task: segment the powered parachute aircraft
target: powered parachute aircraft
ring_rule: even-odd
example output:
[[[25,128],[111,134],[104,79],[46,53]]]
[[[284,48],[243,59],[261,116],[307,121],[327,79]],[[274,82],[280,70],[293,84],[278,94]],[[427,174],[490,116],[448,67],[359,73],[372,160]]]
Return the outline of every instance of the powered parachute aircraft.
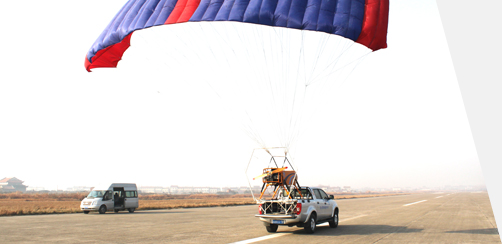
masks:
[[[315,111],[315,103],[325,96],[331,96],[332,88],[344,81],[363,57],[374,51],[387,47],[387,32],[389,9],[389,0],[129,0],[114,17],[86,54],[85,67],[89,72],[93,69],[107,67],[121,67],[121,63],[129,63],[128,68],[148,70],[151,66],[159,67],[165,74],[158,77],[168,82],[181,79],[202,80],[210,85],[241,121],[244,131],[262,148],[278,147],[285,148],[284,153],[288,152],[303,130],[302,125]]]

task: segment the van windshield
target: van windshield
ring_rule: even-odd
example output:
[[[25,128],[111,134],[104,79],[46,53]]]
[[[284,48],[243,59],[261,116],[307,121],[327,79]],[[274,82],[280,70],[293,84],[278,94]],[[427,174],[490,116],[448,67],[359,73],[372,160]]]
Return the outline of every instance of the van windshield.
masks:
[[[87,198],[89,199],[98,198],[102,198],[104,195],[106,191],[92,191],[88,194]]]

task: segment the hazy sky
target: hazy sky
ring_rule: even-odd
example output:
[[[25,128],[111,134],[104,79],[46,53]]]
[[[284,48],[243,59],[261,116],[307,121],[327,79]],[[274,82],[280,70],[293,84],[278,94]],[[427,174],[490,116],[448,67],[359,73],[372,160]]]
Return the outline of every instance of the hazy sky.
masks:
[[[52,1],[50,5],[36,1],[0,2],[0,21],[4,36],[0,41],[3,50],[0,71],[0,177],[17,177],[30,186],[41,186],[51,189],[81,185],[92,186],[102,182],[134,182],[140,185],[226,186],[247,185],[244,172],[255,145],[233,120],[212,90],[206,86],[195,86],[189,82],[173,82],[148,76],[140,71],[114,69],[87,73],[83,65],[86,52],[101,32],[126,1],[101,1]],[[427,0],[391,1],[387,48],[368,55],[338,90],[321,103],[315,121],[311,121],[298,144],[294,160],[298,169],[301,184],[364,187],[404,187],[458,185],[484,185],[483,178],[435,1]]]

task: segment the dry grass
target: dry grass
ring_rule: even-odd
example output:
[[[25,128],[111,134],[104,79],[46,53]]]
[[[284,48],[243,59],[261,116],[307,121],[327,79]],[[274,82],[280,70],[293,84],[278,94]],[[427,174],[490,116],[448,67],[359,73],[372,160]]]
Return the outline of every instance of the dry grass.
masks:
[[[0,216],[23,215],[42,214],[65,213],[72,213],[81,212],[80,207],[80,201],[47,201],[39,200],[31,201],[33,200],[15,199],[0,199]]]
[[[0,216],[24,215],[43,214],[75,213],[82,212],[80,209],[80,201],[88,194],[84,193],[43,194],[33,194],[11,193],[9,194],[0,194]],[[250,195],[227,195],[205,194],[183,195],[139,195],[139,206],[138,210],[157,209],[191,208],[196,207],[233,206],[240,205],[249,205],[255,203]],[[366,197],[376,197],[394,195],[399,194],[363,194],[362,195],[352,194],[335,195],[335,199],[342,199]]]
[[[344,194],[338,195],[331,193],[327,193],[333,195],[334,195],[334,199],[346,199],[359,198],[378,197],[391,196],[402,195],[406,195],[410,193],[386,193],[368,194]]]
[[[0,194],[0,216],[24,215],[43,214],[66,213],[73,213],[82,212],[80,208],[80,201],[88,194],[84,193],[44,194],[32,194],[13,193],[9,194]],[[189,208],[198,207],[229,206],[255,204],[253,200],[250,196],[244,195],[223,195],[201,194],[196,194],[192,195],[139,195],[139,206],[138,210],[157,209]]]

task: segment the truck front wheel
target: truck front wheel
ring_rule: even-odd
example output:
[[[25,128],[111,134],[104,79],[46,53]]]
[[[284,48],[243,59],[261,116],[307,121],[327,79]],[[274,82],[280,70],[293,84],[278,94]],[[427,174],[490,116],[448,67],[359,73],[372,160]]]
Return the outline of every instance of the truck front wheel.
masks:
[[[329,226],[332,228],[336,228],[338,226],[339,218],[338,214],[338,210],[337,208],[334,212],[332,219],[329,222]]]
[[[304,228],[306,232],[306,233],[311,234],[315,232],[316,226],[316,214],[314,213],[312,213],[309,218],[307,222],[305,223]]]
[[[266,226],[267,231],[271,233],[275,233],[277,231],[278,227],[278,225],[276,224],[271,224],[268,226]]]

